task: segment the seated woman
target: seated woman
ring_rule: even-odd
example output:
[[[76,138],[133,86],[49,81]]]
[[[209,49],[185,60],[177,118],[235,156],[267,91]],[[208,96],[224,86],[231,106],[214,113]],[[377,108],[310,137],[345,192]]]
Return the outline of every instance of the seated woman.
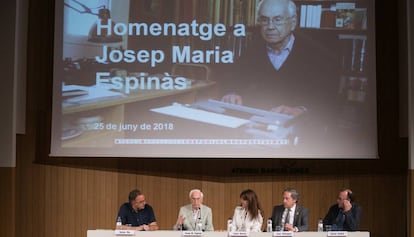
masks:
[[[263,218],[261,212],[261,207],[256,194],[252,189],[248,189],[243,191],[240,195],[240,200],[241,204],[235,208],[233,217],[232,222],[231,231],[236,231],[257,232],[261,232],[263,222]]]

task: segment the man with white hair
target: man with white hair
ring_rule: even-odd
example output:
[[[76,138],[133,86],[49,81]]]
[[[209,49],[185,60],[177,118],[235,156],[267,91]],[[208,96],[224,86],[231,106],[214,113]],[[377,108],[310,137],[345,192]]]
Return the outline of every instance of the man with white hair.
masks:
[[[253,30],[251,40],[235,63],[230,75],[223,75],[223,94],[222,101],[234,104],[248,106],[302,118],[295,120],[295,133],[304,141],[309,143],[318,142],[318,138],[325,139],[327,128],[335,122],[338,106],[336,102],[337,97],[336,93],[338,85],[338,73],[340,64],[338,50],[331,50],[334,41],[327,39],[322,42],[319,38],[315,39],[303,32],[296,32],[298,20],[295,3],[291,0],[262,0],[257,12],[257,27]],[[320,31],[317,35],[325,38],[325,32]],[[313,144],[308,144],[308,149],[314,149]]]
[[[189,192],[189,196],[191,204],[185,205],[180,208],[178,218],[176,223],[174,226],[174,230],[188,230],[193,231],[197,230],[204,231],[214,231],[212,220],[212,211],[209,207],[202,204],[203,200],[203,193],[198,189],[193,189]]]

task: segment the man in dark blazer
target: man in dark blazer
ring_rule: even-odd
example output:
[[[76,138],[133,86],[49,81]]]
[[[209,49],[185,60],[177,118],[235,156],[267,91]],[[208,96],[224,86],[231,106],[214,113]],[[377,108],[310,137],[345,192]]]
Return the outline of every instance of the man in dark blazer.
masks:
[[[331,206],[323,221],[324,226],[331,225],[331,229],[335,231],[358,231],[361,219],[362,208],[355,202],[355,198],[351,190],[347,188],[343,188],[338,194],[337,203]]]
[[[309,231],[308,216],[308,209],[301,206],[297,205],[299,198],[299,193],[294,188],[288,188],[283,191],[283,205],[278,205],[273,208],[272,217],[272,227],[273,231],[281,229],[288,231],[298,232],[301,231]]]

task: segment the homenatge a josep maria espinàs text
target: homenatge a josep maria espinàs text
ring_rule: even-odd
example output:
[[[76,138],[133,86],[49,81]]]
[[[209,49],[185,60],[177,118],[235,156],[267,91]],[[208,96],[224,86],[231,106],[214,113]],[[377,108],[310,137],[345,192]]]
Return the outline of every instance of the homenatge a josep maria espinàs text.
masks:
[[[177,24],[173,23],[150,23],[131,23],[127,24],[121,23],[116,23],[112,29],[110,19],[107,24],[98,23],[97,34],[101,34],[104,29],[109,34],[140,36],[167,36],[190,37],[198,37],[202,40],[210,40],[214,36],[221,37],[225,35],[227,31],[226,26],[220,23],[216,24],[203,23],[199,24],[195,19],[190,23],[181,23]],[[189,88],[188,80],[183,77],[172,77],[168,76],[158,77],[142,77],[138,78],[134,77],[111,77],[110,72],[96,72],[96,85],[98,86],[104,83],[110,83],[114,85],[115,89],[124,89],[127,94],[132,90],[137,89],[174,90],[184,90]],[[130,49],[124,50],[114,49],[104,45],[102,47],[102,55],[95,57],[96,61],[100,63],[112,62],[117,63],[121,62],[130,63],[136,62],[141,63],[149,63],[152,68],[163,62],[165,58],[164,51],[157,49],[135,51]],[[173,46],[171,47],[172,63],[233,63],[233,52],[229,50],[221,50],[219,46],[215,46],[213,49],[201,50],[192,50],[190,46]],[[242,24],[236,24],[231,33],[236,37],[241,37],[245,36],[245,26]]]
[[[190,23],[181,23],[177,24],[171,23],[153,23],[149,24],[145,23],[130,23],[128,24],[118,23],[112,28],[109,20],[107,24],[98,23],[98,36],[104,29],[110,34],[137,36],[163,36],[186,37],[198,37],[203,40],[207,40],[212,39],[213,35],[220,37],[224,36],[227,31],[225,25],[220,23],[216,24],[204,23],[199,24],[194,20]],[[203,63],[208,64],[212,63],[219,64],[217,63],[229,64],[233,63],[234,56],[232,51],[224,49],[217,45],[210,49],[199,50],[187,45],[171,45],[171,63],[194,63],[199,64]],[[102,50],[102,55],[94,57],[98,63],[104,63],[109,62],[118,63],[122,62],[127,63],[148,63],[152,67],[164,62],[165,58],[165,52],[160,49],[154,48],[135,51],[131,49],[122,50],[116,49],[103,45]],[[242,24],[236,24],[231,33],[236,37],[241,37],[245,36],[245,26]]]
[[[160,23],[155,22],[150,24],[141,22],[129,23],[116,23],[111,28],[112,22],[110,18],[105,25],[99,21],[97,25],[97,33],[99,36],[104,29],[108,35],[114,34],[121,36],[125,35],[132,36],[168,36],[191,37],[197,37],[205,41],[211,40],[213,36],[222,37],[227,34],[227,29],[225,25],[221,23],[214,24],[210,23],[198,23],[195,19],[190,23],[170,23],[172,22]],[[241,37],[245,36],[245,24],[235,24],[233,27],[232,34],[236,37]]]

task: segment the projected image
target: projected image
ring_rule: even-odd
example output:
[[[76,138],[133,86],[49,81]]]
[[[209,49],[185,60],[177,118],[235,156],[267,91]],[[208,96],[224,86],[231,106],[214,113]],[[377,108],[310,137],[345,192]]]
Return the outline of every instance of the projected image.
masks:
[[[299,1],[277,0],[204,1],[156,0],[124,1],[108,0],[66,0],[55,4],[63,22],[56,26],[54,93],[51,156],[143,157],[195,158],[199,157],[222,158],[377,158],[376,136],[375,47],[373,1]]]

